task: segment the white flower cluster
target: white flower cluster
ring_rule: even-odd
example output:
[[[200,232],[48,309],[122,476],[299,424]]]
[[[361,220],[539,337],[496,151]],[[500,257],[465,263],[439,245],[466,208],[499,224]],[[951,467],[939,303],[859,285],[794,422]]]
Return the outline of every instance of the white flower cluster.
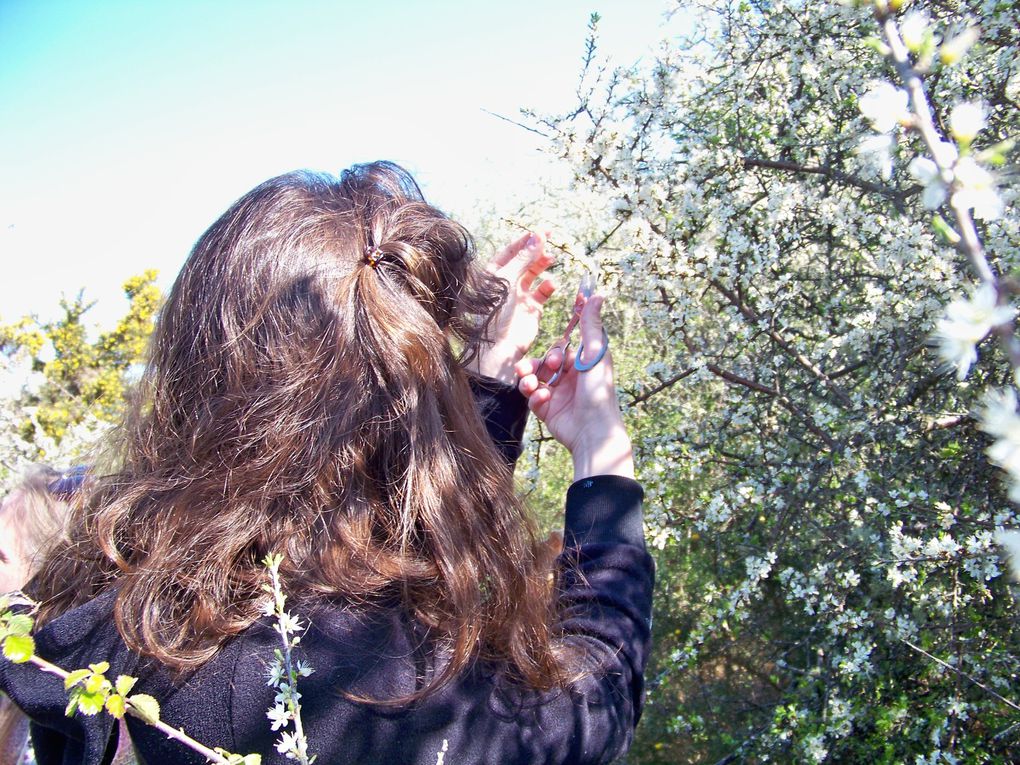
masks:
[[[556,123],[559,156],[568,157],[583,193],[601,195],[608,218],[595,233],[624,222],[600,256],[620,302],[637,307],[618,322],[613,348],[650,498],[650,534],[665,555],[682,558],[691,571],[678,573],[680,601],[660,603],[660,621],[675,609],[685,632],[668,648],[683,701],[676,719],[713,719],[695,689],[714,682],[713,672],[735,651],[780,676],[785,723],[742,746],[741,757],[772,761],[844,757],[858,714],[862,729],[874,729],[879,709],[903,703],[903,711],[885,718],[897,758],[910,762],[943,720],[922,710],[954,693],[952,682],[930,673],[930,659],[904,652],[902,640],[924,641],[944,656],[959,653],[990,664],[989,683],[1020,669],[1003,648],[1016,638],[1016,626],[989,605],[1002,590],[994,529],[1014,525],[967,418],[981,392],[932,373],[931,328],[938,326],[938,355],[960,376],[972,370],[985,337],[1015,314],[995,290],[969,288],[957,253],[915,209],[951,203],[985,214],[980,231],[1002,271],[1020,266],[1020,224],[997,211],[989,190],[1011,203],[1008,173],[991,183],[989,158],[972,145],[1003,122],[1001,108],[977,102],[976,92],[998,92],[1020,50],[1004,12],[981,22],[991,42],[972,53],[979,66],[941,71],[938,114],[946,114],[946,140],[925,155],[938,171],[905,155],[916,151],[915,111],[904,90],[875,81],[879,58],[867,54],[857,32],[871,23],[867,9],[825,4],[810,7],[787,0],[764,4],[695,0],[682,14],[699,22],[687,42],[667,42],[649,68],[605,76],[613,89],[602,102],[593,97],[569,120]],[[941,62],[972,20],[939,7],[940,42],[923,14],[909,20],[908,43]],[[875,179],[860,172],[861,111],[877,131],[872,144],[885,152]],[[925,677],[923,689],[888,682],[890,677]],[[975,87],[976,71],[998,73],[995,85]],[[841,698],[849,713],[827,710],[819,698]],[[976,625],[965,644],[951,625]]]
[[[923,186],[922,203],[927,209],[938,209],[951,193],[953,206],[972,211],[976,217],[993,221],[1003,215],[1004,205],[993,176],[970,150],[971,143],[987,125],[987,110],[983,103],[971,101],[957,103],[949,113],[949,131],[959,145],[941,140],[928,147],[933,156],[916,156],[908,163],[908,172]],[[877,133],[861,140],[856,151],[877,166],[883,179],[892,178],[898,127],[913,128],[927,115],[928,103],[911,104],[907,92],[886,81],[877,81],[858,100],[859,109]],[[930,21],[924,13],[907,14],[900,26],[900,32],[907,47],[916,54],[924,48],[926,38],[936,40]],[[949,57],[958,57],[976,38],[976,32],[970,27],[968,32],[947,43]],[[995,149],[981,154],[987,161],[1000,154],[999,150]]]
[[[87,462],[88,456],[109,432],[111,425],[91,415],[67,430],[59,441],[47,435],[37,418],[37,409],[21,391],[17,391],[12,396],[0,396],[0,498],[18,483],[29,466],[36,463],[45,463],[58,469],[63,469]]]
[[[1015,389],[1011,387],[1000,391],[992,390],[986,393],[984,406],[980,413],[982,429],[995,439],[987,451],[990,460],[1006,471],[1009,481],[1009,497],[1015,502],[1020,502],[1020,415],[1017,410],[1018,403]],[[1020,531],[998,528],[995,537],[1006,553],[1014,578],[1020,580]]]
[[[281,555],[268,555],[264,561],[270,576],[270,583],[264,587],[268,597],[263,609],[265,615],[275,617],[273,628],[280,636],[283,649],[275,649],[274,658],[267,669],[267,684],[277,690],[273,705],[266,713],[273,731],[284,729],[276,744],[277,751],[288,759],[309,765],[316,757],[309,757],[307,739],[304,733],[300,704],[301,694],[297,689],[298,678],[312,675],[314,669],[302,660],[294,660],[293,651],[300,643],[300,635],[307,628],[300,620],[285,610],[286,598],[280,583],[279,569],[283,559]],[[290,725],[294,726],[293,730],[285,730]]]

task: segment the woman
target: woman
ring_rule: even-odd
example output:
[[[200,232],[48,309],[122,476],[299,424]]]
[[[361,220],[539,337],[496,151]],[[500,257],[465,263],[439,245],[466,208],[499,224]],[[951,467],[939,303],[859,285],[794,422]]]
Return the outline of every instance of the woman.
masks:
[[[639,710],[650,614],[651,564],[641,535],[640,492],[614,392],[609,356],[585,374],[572,370],[552,389],[541,361],[523,358],[551,289],[535,281],[550,262],[537,235],[513,244],[496,262],[512,283],[477,267],[466,230],[426,204],[412,178],[391,163],[375,163],[350,169],[339,178],[300,172],[272,179],[243,197],[201,237],[172,290],[155,331],[138,406],[124,427],[115,470],[86,484],[87,498],[75,515],[70,542],[51,554],[29,590],[42,604],[37,653],[69,669],[106,659],[110,672],[139,677],[134,690],[160,699],[162,719],[208,745],[279,761],[266,715],[275,693],[264,681],[278,638],[262,614],[265,554],[280,551],[288,606],[310,624],[298,652],[316,671],[299,685],[309,749],[323,763],[430,763],[441,753],[456,763],[608,762],[627,748]],[[552,592],[531,521],[513,491],[512,472],[529,406],[572,453],[577,481],[567,493],[563,564]],[[101,763],[116,747],[117,731],[107,716],[65,718],[61,684],[29,667],[2,665],[2,685],[31,717],[38,763]],[[144,763],[200,762],[204,759],[131,718],[130,738]],[[587,354],[601,348],[600,298],[586,304],[581,324]]]

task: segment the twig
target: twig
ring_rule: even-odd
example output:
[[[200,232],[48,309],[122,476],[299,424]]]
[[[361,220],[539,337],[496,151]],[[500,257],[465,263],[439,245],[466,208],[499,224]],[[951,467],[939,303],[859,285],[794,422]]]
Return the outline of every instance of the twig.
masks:
[[[1020,706],[1001,695],[956,667],[953,666],[915,645],[908,640],[901,638],[901,641],[909,647],[934,661],[941,666],[954,672],[959,676],[967,680],[1000,701],[1017,711],[1020,711]]]
[[[837,446],[832,437],[818,426],[810,415],[799,407],[784,393],[776,388],[772,388],[722,368],[713,363],[709,363],[704,366],[712,373],[728,382],[746,387],[773,397],[785,408],[802,421],[809,432],[821,439],[831,451],[836,451]]]
[[[551,136],[533,127],[495,112],[488,110],[483,107],[479,110],[489,115],[509,123],[515,126],[536,134],[546,139],[551,139]]]
[[[894,17],[876,6],[876,15],[889,50],[887,55],[909,95],[914,121],[913,127],[917,130],[947,186],[952,183],[955,159],[950,159],[940,148],[943,142],[934,122],[931,107],[926,95],[920,73],[911,63],[908,49],[901,36]],[[994,287],[1002,304],[1012,286],[1001,282],[989,263],[969,207],[962,203],[950,188],[949,204],[956,220],[960,239],[957,246],[967,257],[981,281]],[[992,328],[1014,370],[1020,370],[1020,342],[1017,338],[1011,322]]]
[[[817,174],[848,185],[889,197],[893,200],[899,212],[904,212],[904,198],[910,191],[901,191],[856,177],[828,167],[818,166],[806,166],[786,161],[780,161],[754,157],[743,157],[742,161],[745,167],[757,167],[765,169],[771,169],[794,173]]]
[[[633,395],[630,401],[627,402],[628,406],[635,406],[642,403],[685,378],[696,371],[697,367],[690,367],[674,375],[648,391],[640,395]]]
[[[126,712],[148,724],[165,734],[168,738],[176,740],[192,749],[218,765],[229,765],[228,759],[187,735],[182,729],[172,727],[160,720],[153,720],[132,708],[130,696],[126,700]],[[29,662],[33,664],[43,671],[66,680],[71,673],[58,666],[38,656],[34,655],[29,658]]]
[[[889,52],[888,56],[908,93],[915,121],[913,126],[920,135],[937,167],[944,176],[950,177],[953,169],[952,162],[948,160],[940,147],[943,142],[935,125],[930,105],[927,99],[920,74],[911,64],[908,50],[901,37],[894,18],[886,14],[876,11]],[[998,281],[988,262],[968,209],[951,203],[961,229],[961,247],[982,280],[995,285]]]
[[[853,403],[848,394],[822,370],[803,354],[795,349],[775,328],[769,326],[767,329],[763,328],[770,338],[802,367],[818,380],[847,408],[851,408]],[[742,300],[735,291],[726,287],[717,279],[711,279],[710,284],[719,292],[754,326],[763,327],[762,317]]]

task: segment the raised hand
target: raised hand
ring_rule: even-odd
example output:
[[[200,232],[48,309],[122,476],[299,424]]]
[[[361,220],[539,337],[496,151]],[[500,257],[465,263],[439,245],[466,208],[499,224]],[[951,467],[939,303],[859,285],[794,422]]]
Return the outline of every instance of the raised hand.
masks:
[[[535,340],[544,306],[557,287],[549,278],[538,280],[555,259],[545,248],[545,235],[529,233],[509,245],[488,264],[489,270],[507,281],[509,286],[508,299],[490,325],[491,343],[479,349],[479,354],[470,366],[471,370],[506,383],[514,383],[514,364],[524,357]]]
[[[612,359],[609,353],[593,368],[580,373],[573,365],[575,351],[571,351],[562,376],[554,387],[545,384],[560,363],[555,353],[544,359],[527,358],[517,362],[516,371],[520,378],[519,389],[528,399],[530,409],[544,422],[550,433],[570,451],[574,462],[575,480],[593,475],[610,474],[633,477],[634,471],[631,443],[624,426],[614,385]],[[584,360],[594,358],[600,351],[605,338],[601,320],[602,297],[594,296],[587,301],[581,315],[580,326]]]

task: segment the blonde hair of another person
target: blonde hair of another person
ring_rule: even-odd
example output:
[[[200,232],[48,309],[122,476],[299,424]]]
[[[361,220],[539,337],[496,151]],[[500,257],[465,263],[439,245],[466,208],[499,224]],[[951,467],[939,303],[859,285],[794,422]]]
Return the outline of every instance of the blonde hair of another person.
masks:
[[[51,485],[62,478],[63,474],[45,465],[34,465],[27,471],[21,483],[8,494],[0,504],[0,593],[19,590],[31,579],[45,554],[59,541],[65,538],[65,524],[68,506],[66,498],[51,490]],[[0,697],[0,765],[16,765],[24,760],[28,736],[28,719],[5,697]]]

